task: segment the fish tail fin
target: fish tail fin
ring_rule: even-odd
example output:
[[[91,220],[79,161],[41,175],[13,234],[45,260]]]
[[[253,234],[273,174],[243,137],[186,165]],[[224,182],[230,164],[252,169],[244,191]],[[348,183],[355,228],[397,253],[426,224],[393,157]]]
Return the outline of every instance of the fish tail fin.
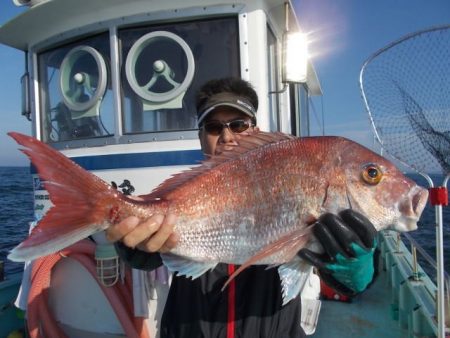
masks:
[[[28,238],[10,252],[8,259],[15,261],[26,261],[55,252],[88,236],[107,227],[111,218],[110,212],[120,201],[120,193],[98,177],[87,171],[59,152],[35,138],[14,132],[7,133],[19,144],[26,148],[20,150],[27,155],[37,170],[45,188],[49,193],[53,205],[34,229]]]

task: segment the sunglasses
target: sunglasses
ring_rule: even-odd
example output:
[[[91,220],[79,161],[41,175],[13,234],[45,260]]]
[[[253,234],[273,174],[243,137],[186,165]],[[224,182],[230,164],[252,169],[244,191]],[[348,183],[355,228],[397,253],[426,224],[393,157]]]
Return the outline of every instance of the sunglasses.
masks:
[[[203,124],[202,128],[208,133],[216,136],[221,134],[224,128],[227,128],[233,133],[239,134],[247,130],[253,126],[252,122],[247,120],[240,119],[236,119],[228,122],[223,122],[215,120],[206,122]]]

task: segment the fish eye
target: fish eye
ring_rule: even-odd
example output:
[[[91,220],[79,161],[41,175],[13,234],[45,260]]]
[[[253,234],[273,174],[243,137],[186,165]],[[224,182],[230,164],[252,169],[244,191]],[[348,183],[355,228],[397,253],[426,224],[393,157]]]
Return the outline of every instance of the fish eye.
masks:
[[[370,163],[371,164],[366,164],[363,168],[362,173],[362,177],[365,182],[371,185],[375,185],[379,183],[383,177],[383,173],[381,169],[378,165]]]

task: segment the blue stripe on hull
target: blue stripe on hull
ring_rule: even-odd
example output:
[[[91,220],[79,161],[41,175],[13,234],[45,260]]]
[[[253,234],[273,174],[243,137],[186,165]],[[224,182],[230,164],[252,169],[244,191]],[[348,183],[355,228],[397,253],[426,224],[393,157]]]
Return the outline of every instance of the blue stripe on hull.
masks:
[[[122,154],[116,154],[92,156],[75,157],[71,159],[82,167],[87,170],[127,169],[131,168],[152,167],[184,165],[195,165],[205,158],[201,150],[187,150],[185,151],[172,151],[164,152],[144,153]],[[31,164],[31,173],[33,174],[37,173],[36,168]]]

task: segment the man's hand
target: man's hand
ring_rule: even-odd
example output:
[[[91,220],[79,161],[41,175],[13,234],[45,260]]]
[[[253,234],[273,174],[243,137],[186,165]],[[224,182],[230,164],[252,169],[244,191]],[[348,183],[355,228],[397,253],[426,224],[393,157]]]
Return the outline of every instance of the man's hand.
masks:
[[[175,247],[178,240],[177,234],[173,232],[174,225],[176,221],[176,216],[170,213],[166,215],[156,214],[145,220],[141,220],[137,217],[131,216],[114,225],[110,226],[106,231],[106,236],[109,241],[113,242],[120,241],[126,246],[133,249],[136,248],[145,252],[166,252]]]
[[[315,253],[307,249],[303,249],[299,251],[298,255],[313,265],[317,267],[321,278],[325,283],[340,293],[344,295],[352,296],[365,290],[374,277],[374,253],[376,245],[376,230],[371,222],[364,216],[350,209],[346,209],[336,215],[330,213],[322,215],[314,226],[313,231],[314,235],[324,248],[325,253],[321,255]]]

